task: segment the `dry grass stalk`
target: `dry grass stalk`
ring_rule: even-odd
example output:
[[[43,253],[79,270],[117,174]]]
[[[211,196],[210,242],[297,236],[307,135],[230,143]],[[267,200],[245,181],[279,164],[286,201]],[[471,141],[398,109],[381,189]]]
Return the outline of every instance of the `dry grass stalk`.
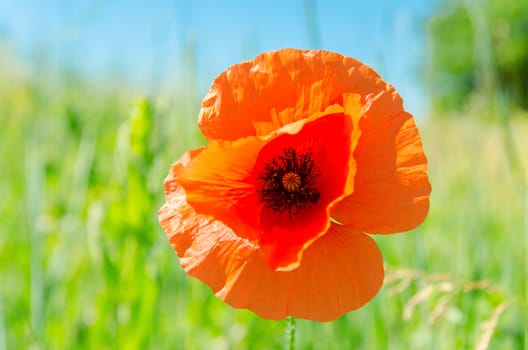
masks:
[[[479,290],[491,295],[492,294],[498,295],[502,297],[503,301],[493,309],[490,318],[481,324],[483,332],[477,344],[476,350],[484,350],[488,348],[493,333],[497,326],[499,318],[513,299],[498,286],[486,280],[466,282],[456,281],[451,275],[445,274],[429,274],[423,271],[404,268],[391,268],[386,266],[387,272],[384,285],[388,288],[387,295],[392,296],[402,293],[411,286],[413,282],[418,283],[421,287],[406,303],[403,308],[402,317],[405,321],[411,319],[417,306],[421,303],[428,301],[436,302],[432,310],[428,319],[428,325],[432,326],[445,314],[449,308],[450,303],[454,301],[455,297],[464,294]]]
[[[403,311],[403,319],[405,320],[409,320],[412,316],[414,312],[415,307],[420,303],[425,300],[429,298],[429,297],[435,290],[433,285],[427,285],[427,286],[414,295],[406,304]]]
[[[476,350],[484,350],[488,349],[489,344],[494,331],[497,326],[498,321],[500,316],[505,310],[509,304],[508,301],[504,301],[496,307],[493,311],[492,316],[481,324],[484,332],[480,338],[480,340],[477,345]]]
[[[434,325],[439,318],[446,312],[448,308],[448,304],[452,299],[452,294],[447,294],[449,295],[444,295],[440,297],[437,303],[432,311],[430,316],[428,320],[428,325],[430,326]]]

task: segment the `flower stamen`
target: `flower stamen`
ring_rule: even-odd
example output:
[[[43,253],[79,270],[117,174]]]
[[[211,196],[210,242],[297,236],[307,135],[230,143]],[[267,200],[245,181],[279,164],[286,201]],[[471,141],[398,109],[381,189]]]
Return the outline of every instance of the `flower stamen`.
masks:
[[[277,212],[282,212],[287,211],[290,215],[297,214],[302,210],[318,202],[320,195],[316,181],[320,174],[313,161],[311,152],[300,154],[293,148],[289,147],[284,149],[282,154],[273,158],[265,164],[264,169],[258,178],[263,183],[258,190],[259,201],[267,208]]]

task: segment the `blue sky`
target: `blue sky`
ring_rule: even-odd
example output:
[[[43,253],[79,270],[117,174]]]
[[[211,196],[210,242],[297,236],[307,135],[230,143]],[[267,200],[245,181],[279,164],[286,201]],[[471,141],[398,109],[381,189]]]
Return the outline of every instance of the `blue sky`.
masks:
[[[166,84],[188,73],[191,56],[198,81],[198,92],[203,95],[214,77],[231,64],[251,58],[264,51],[286,47],[309,48],[322,48],[358,58],[375,69],[400,92],[406,102],[406,108],[419,116],[426,113],[427,108],[420,68],[426,58],[425,21],[433,12],[438,1],[410,0],[329,1],[313,0],[313,17],[306,13],[306,0],[273,0],[256,2],[237,0],[214,1],[210,0],[137,1],[131,0],[0,0],[0,40],[10,45],[17,55],[31,64],[33,59],[44,53],[54,65],[64,64],[102,79],[108,72],[118,71],[135,85],[147,90],[158,84]],[[310,25],[308,17],[314,19],[316,26]]]

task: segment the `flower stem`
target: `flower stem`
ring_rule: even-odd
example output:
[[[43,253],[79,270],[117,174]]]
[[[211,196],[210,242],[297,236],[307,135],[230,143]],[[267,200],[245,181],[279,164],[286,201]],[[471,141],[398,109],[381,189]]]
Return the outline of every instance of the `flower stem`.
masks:
[[[287,316],[287,324],[286,333],[287,343],[286,348],[289,350],[294,350],[295,346],[295,342],[296,324],[295,318],[291,316]]]

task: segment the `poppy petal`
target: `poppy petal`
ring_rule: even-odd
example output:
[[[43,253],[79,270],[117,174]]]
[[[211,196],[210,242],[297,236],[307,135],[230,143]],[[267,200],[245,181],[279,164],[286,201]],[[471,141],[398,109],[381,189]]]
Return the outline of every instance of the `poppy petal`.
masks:
[[[381,253],[372,239],[364,234],[336,224],[332,224],[327,234],[316,240],[305,252],[301,266],[293,271],[281,272],[273,271],[259,248],[248,240],[241,238],[225,225],[207,216],[197,214],[191,206],[186,204],[184,189],[180,186],[173,189],[171,196],[159,212],[160,222],[180,260],[182,267],[191,275],[208,284],[217,296],[234,307],[248,309],[266,319],[281,319],[289,315],[300,318],[322,321],[331,321],[350,311],[360,307],[369,301],[380,289],[383,279],[383,266]]]
[[[315,163],[321,171],[319,179],[319,187],[321,195],[319,202],[311,208],[292,217],[287,213],[278,214],[264,208],[261,214],[261,221],[264,231],[261,240],[262,247],[269,250],[269,263],[271,267],[278,270],[287,271],[297,268],[301,262],[303,251],[316,239],[326,232],[330,224],[330,213],[334,205],[354,190],[355,160],[351,156],[360,134],[356,123],[360,116],[359,96],[351,94],[345,97],[345,113],[328,116],[306,124],[303,133],[296,136],[297,140],[291,135],[283,135],[262,149],[259,157],[266,158],[288,145],[297,143],[300,150],[304,144],[311,150]]]
[[[408,230],[417,226],[424,220],[429,208],[429,196],[431,189],[427,175],[427,162],[417,128],[411,115],[396,108],[402,102],[398,95],[390,89],[384,93],[371,97],[367,104],[365,113],[359,124],[362,135],[354,152],[357,167],[354,192],[334,207],[332,215],[336,220],[355,229],[370,233],[394,233]]]
[[[248,137],[233,141],[213,141],[185,167],[180,176],[180,181],[186,192],[188,203],[199,213],[209,215],[231,227],[239,236],[252,240],[258,240],[263,249],[269,254],[269,264],[273,269],[288,270],[296,268],[300,262],[303,250],[313,241],[326,232],[330,224],[330,210],[336,202],[352,191],[355,166],[353,162],[351,144],[356,144],[359,132],[353,133],[354,123],[350,116],[340,113],[300,121],[301,126],[288,125],[278,130],[269,141],[258,137]],[[310,153],[313,161],[320,172],[317,187],[320,195],[315,203],[295,214],[288,210],[278,212],[268,208],[259,196],[260,177],[269,161],[293,146],[298,155]],[[353,110],[347,107],[348,112]]]
[[[381,288],[384,274],[382,256],[374,240],[367,235],[333,223],[328,232],[308,247],[304,253],[302,263],[296,270],[275,272],[271,270],[258,252],[254,252],[240,268],[230,281],[220,290],[214,290],[217,296],[237,308],[247,308],[267,319],[281,319],[289,315],[299,318],[321,321],[331,321],[348,312],[360,307],[372,299]]]
[[[179,178],[185,167],[203,151],[202,148],[188,152],[172,166],[168,176],[165,180],[166,202],[158,211],[159,221],[176,253],[187,272],[191,270],[201,275],[214,290],[220,288],[226,284],[226,275],[229,271],[230,263],[226,263],[224,267],[227,271],[214,270],[217,263],[208,263],[207,258],[211,256],[209,250],[213,247],[228,249],[230,244],[222,244],[231,240],[239,244],[248,241],[235,235],[232,230],[220,222],[215,220],[211,216],[200,215],[187,203],[185,190],[181,185]],[[244,254],[239,256],[244,259]],[[226,262],[225,257],[222,261]],[[221,255],[218,249],[217,253]]]
[[[259,201],[255,188],[253,169],[259,152],[267,142],[256,137],[249,137],[234,141],[213,141],[198,155],[182,169],[179,180],[185,189],[188,203],[192,205],[197,212],[210,215],[232,227],[237,227],[237,232],[240,236],[250,239],[259,239],[259,233],[257,229],[262,205]]]
[[[368,96],[378,94],[389,87],[374,70],[353,58],[322,50],[308,50],[282,49],[261,54],[252,60],[233,65],[216,77],[209,91],[203,101],[199,116],[199,126],[207,140],[220,139],[231,140],[253,135],[261,135],[260,126],[274,122],[279,114],[284,113],[290,118],[288,122],[307,118],[317,112],[323,111],[329,106],[341,102],[345,93],[354,93],[360,95],[363,103]],[[266,128],[265,133],[270,131]]]

